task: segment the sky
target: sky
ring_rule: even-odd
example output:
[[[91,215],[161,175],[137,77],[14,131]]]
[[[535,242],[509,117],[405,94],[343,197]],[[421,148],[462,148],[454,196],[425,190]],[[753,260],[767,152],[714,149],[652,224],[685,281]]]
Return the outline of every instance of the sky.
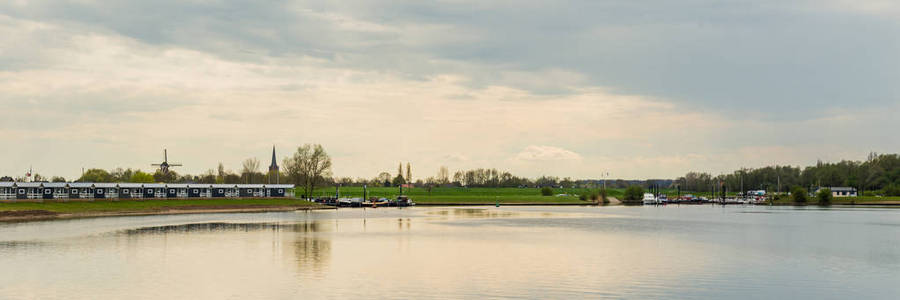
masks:
[[[371,178],[384,170],[395,174],[398,163],[410,162],[414,179],[434,176],[442,165],[451,169],[495,168],[526,177],[551,176],[582,178],[674,178],[692,170],[716,174],[769,165],[811,165],[818,161],[863,160],[869,152],[897,153],[900,148],[900,2],[889,0],[819,0],[477,1],[230,1],[226,0],[72,1],[11,0],[0,5],[0,175],[21,176],[30,168],[41,174],[78,178],[82,168],[136,168],[151,172],[166,148],[171,162],[184,163],[176,172],[198,174],[222,164],[238,172],[244,159],[255,157],[268,167],[274,145],[281,160],[305,143],[322,144],[333,159],[334,176]]]

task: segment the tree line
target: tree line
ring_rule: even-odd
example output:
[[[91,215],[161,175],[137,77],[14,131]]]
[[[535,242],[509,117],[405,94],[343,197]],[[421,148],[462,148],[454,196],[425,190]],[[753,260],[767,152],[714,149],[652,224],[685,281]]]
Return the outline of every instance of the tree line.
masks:
[[[765,190],[771,192],[787,192],[794,187],[852,187],[858,189],[861,193],[866,192],[900,196],[900,154],[884,154],[870,153],[865,161],[855,161],[845,160],[835,163],[828,163],[819,161],[816,165],[803,168],[790,166],[769,166],[755,169],[745,168],[726,174],[715,176],[708,173],[690,172],[674,181],[669,187],[678,188],[687,191],[711,191],[723,185],[727,191],[740,191],[743,185],[743,190]]]

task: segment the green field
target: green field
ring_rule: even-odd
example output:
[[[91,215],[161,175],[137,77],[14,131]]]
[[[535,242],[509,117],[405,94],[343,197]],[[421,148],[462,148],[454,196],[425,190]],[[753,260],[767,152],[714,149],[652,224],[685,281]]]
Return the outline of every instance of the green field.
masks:
[[[58,201],[36,202],[10,202],[0,203],[0,212],[7,211],[16,211],[39,210],[60,213],[123,212],[138,212],[145,211],[150,212],[171,209],[193,209],[214,208],[231,209],[277,207],[295,207],[299,208],[310,207],[316,207],[320,205],[303,200],[295,199],[252,198],[242,199],[226,198],[228,199],[196,199],[146,200],[124,200],[116,201],[108,200],[86,201],[74,201],[62,202]]]
[[[542,196],[539,188],[452,188],[440,187],[432,188],[430,192],[425,188],[404,189],[403,194],[408,196],[415,202],[421,204],[493,204],[497,202],[501,203],[532,204],[590,204],[591,201],[581,201],[577,195],[599,191],[595,189],[590,191],[586,189],[554,189],[553,196]],[[400,193],[399,188],[391,187],[368,188],[368,197],[382,197],[394,200]],[[363,187],[340,187],[340,197],[363,197]],[[337,195],[334,187],[317,189],[313,196],[318,197]],[[623,191],[610,189],[608,195],[612,197],[619,197]],[[298,195],[303,193],[298,189],[294,194]],[[566,196],[556,196],[560,194],[566,194]]]

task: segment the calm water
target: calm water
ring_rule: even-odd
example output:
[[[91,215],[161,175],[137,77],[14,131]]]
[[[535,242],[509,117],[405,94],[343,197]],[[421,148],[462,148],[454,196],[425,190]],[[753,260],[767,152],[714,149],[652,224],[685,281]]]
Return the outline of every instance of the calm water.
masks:
[[[104,218],[0,225],[0,299],[60,298],[113,299],[171,299],[422,298],[680,298],[695,299],[750,298],[900,299],[900,210],[871,208],[815,208],[683,206],[662,207],[554,207],[390,208],[255,214],[224,214]]]

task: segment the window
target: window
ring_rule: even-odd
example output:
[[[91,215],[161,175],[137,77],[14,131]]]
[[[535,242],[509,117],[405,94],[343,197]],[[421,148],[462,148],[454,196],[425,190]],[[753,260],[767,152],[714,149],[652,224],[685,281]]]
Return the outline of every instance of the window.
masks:
[[[169,193],[172,194],[176,194],[176,193],[175,189],[169,189]]]
[[[26,192],[26,190],[24,189],[18,189],[18,194],[25,194]]]
[[[96,192],[98,194],[102,194],[104,193],[104,189],[97,189]]]
[[[71,192],[71,194],[78,194],[78,189],[73,189],[69,192]]]
[[[45,189],[44,192],[44,194],[51,194],[52,192],[52,190],[50,189]]]
[[[122,193],[125,194],[129,194],[129,189],[122,189]]]
[[[220,194],[224,194],[224,190],[222,189],[218,189],[218,193]]]
[[[247,189],[246,193],[247,191],[247,193],[251,193],[254,191],[251,189]]]
[[[278,193],[280,194],[284,193],[284,189],[278,189]]]
[[[198,189],[193,189],[193,193],[196,194],[200,193],[199,192]]]

